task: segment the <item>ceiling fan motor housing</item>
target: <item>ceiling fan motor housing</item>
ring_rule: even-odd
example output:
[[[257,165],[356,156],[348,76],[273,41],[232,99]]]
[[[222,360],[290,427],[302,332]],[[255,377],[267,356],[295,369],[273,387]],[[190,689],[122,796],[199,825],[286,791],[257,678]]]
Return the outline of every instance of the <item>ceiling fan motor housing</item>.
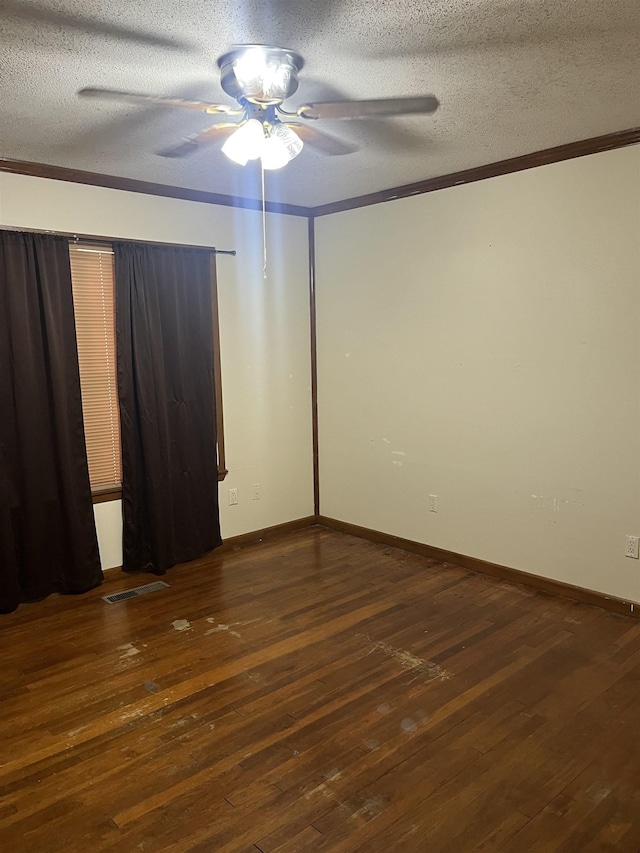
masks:
[[[265,45],[244,45],[236,47],[218,59],[221,76],[221,86],[226,93],[240,102],[246,101],[263,106],[280,104],[294,93],[298,87],[298,74],[304,63],[302,57],[294,51]]]

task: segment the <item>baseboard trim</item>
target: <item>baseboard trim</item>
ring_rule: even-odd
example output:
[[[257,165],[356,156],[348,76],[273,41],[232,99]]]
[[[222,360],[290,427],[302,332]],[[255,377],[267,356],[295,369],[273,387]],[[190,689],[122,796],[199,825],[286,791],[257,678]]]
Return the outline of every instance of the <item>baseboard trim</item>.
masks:
[[[635,618],[640,618],[640,604],[548,578],[433,546],[349,523],[321,515],[313,515],[227,538],[222,545],[212,552],[213,556],[226,553],[270,539],[317,526],[337,531],[379,544],[397,548],[445,563],[449,563],[500,579],[526,586],[544,593],[576,601]],[[121,567],[113,567],[102,571],[114,571]]]
[[[298,531],[318,524],[318,516],[312,515],[283,523],[238,535],[225,539],[222,544],[212,552],[213,556],[243,547],[259,543],[263,540]]]
[[[302,530],[318,524],[317,516],[313,515],[238,535],[225,539],[221,545],[202,557],[196,558],[196,561],[204,560],[250,545],[258,544],[264,540]],[[116,566],[101,570],[104,572],[121,571],[123,566]],[[179,565],[188,565],[187,562]],[[138,576],[135,572],[133,576]]]
[[[639,604],[573,585],[450,551],[319,515],[316,523],[321,526],[348,534],[380,544],[398,548],[429,558],[459,566],[503,580],[524,585],[545,593],[596,606],[606,610],[640,619],[640,608]]]

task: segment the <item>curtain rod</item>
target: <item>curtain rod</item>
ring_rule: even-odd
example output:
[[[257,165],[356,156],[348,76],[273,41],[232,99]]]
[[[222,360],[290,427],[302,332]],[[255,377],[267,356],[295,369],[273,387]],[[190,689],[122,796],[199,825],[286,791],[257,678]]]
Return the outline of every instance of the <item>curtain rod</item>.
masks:
[[[1,225],[0,230],[43,234],[47,234],[64,237],[71,239],[75,242],[87,241],[98,243],[128,242],[182,248],[204,250],[217,255],[225,255],[236,256],[236,250],[222,250],[209,246],[196,245],[150,240],[110,237],[69,232]]]

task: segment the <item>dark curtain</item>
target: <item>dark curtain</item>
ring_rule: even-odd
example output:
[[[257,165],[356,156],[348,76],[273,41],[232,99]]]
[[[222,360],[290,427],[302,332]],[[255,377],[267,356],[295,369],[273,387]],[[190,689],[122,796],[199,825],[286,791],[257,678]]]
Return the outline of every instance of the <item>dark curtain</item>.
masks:
[[[53,592],[82,593],[102,582],[86,455],[68,247],[67,239],[46,235],[0,231],[0,612],[11,612],[20,602],[40,599]]]
[[[116,287],[116,326],[123,471],[123,571],[144,571],[162,574],[173,564],[191,560],[221,544],[218,496],[210,253],[204,250],[136,244],[118,243],[114,244]]]

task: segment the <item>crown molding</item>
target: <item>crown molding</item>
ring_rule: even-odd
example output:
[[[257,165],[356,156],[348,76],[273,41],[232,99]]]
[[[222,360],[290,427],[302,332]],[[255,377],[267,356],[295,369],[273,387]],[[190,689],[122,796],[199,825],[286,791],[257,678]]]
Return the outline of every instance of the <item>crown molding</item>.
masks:
[[[313,207],[266,201],[266,212],[312,218],[418,195],[559,162],[591,154],[604,152],[640,143],[640,128],[636,127],[543,150],[449,174]],[[262,210],[262,200],[244,198],[205,191],[37,163],[0,158],[0,171],[127,191],[258,211]]]
[[[640,142],[640,128],[634,128],[554,147],[458,172],[331,203],[312,208],[313,216],[317,217],[422,194],[508,174],[583,156],[629,146]]]
[[[258,199],[248,199],[239,197],[122,177],[114,176],[51,165],[0,158],[0,172],[6,172],[126,191],[217,205],[261,211],[263,202]],[[299,216],[307,218],[312,215],[309,207],[266,201],[265,208],[267,212]]]

